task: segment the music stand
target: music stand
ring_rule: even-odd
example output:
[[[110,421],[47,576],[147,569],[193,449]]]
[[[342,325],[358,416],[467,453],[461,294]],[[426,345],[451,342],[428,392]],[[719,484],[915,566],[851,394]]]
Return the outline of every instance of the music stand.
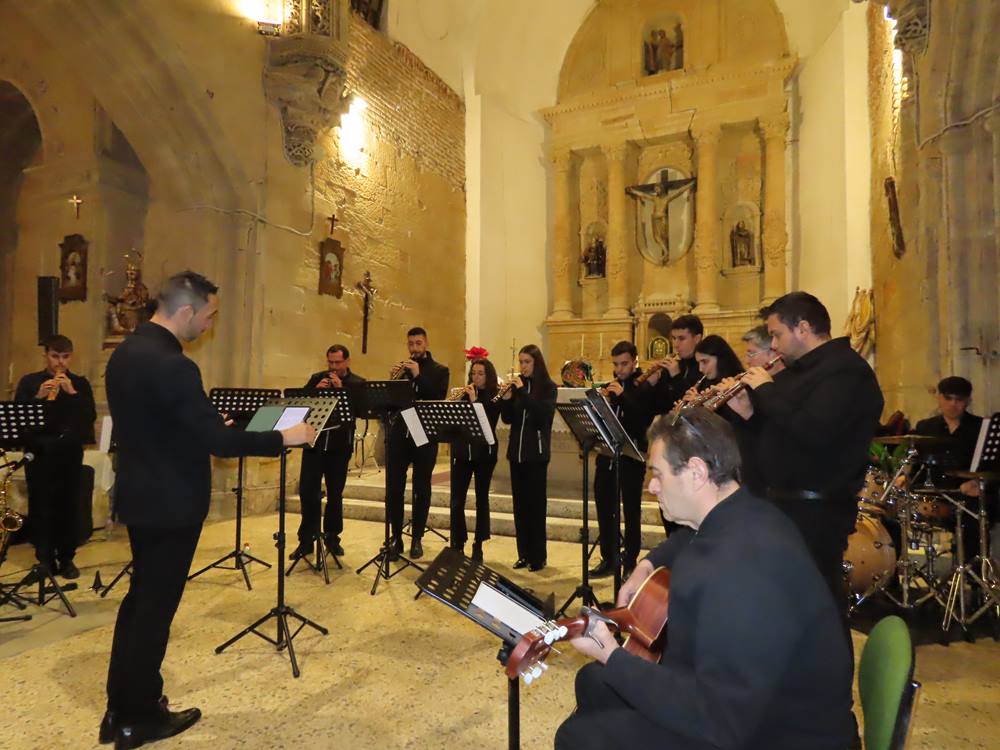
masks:
[[[301,397],[312,398],[336,398],[335,407],[324,432],[336,429],[343,429],[349,425],[353,426],[355,419],[349,391],[345,388],[329,389],[288,388],[284,390],[284,397],[289,398]],[[286,577],[290,575],[301,560],[314,572],[322,572],[326,584],[330,583],[329,569],[325,558],[331,554],[338,569],[344,568],[337,555],[327,548],[322,532],[319,529],[313,539],[315,546],[315,562],[311,562],[304,556],[296,558],[285,572]]]
[[[505,666],[512,650],[526,633],[544,624],[552,612],[553,600],[552,594],[544,602],[486,566],[463,556],[457,549],[444,548],[416,581],[417,587],[423,592],[485,628],[502,641],[496,658]],[[508,750],[517,750],[520,746],[519,728],[519,679],[506,677],[508,697]]]
[[[282,393],[276,389],[236,388],[213,388],[209,393],[209,398],[213,406],[224,418],[229,417],[233,422],[233,428],[245,430],[254,413],[268,402],[280,397]],[[231,489],[235,496],[236,527],[233,550],[217,560],[188,576],[189,581],[214,568],[241,571],[248,591],[253,590],[247,568],[248,562],[255,562],[269,569],[270,564],[252,555],[244,547],[242,541],[242,519],[245,461],[246,457],[241,455],[238,459],[237,485]],[[234,560],[232,566],[225,565],[230,559]],[[113,581],[108,588],[114,585]]]
[[[298,678],[300,674],[292,640],[306,625],[326,636],[329,632],[326,628],[306,618],[285,603],[284,594],[285,576],[278,574],[276,605],[246,628],[216,648],[215,653],[220,653],[234,643],[251,633],[276,646],[279,651],[287,649],[294,678]],[[294,415],[296,421],[305,421],[315,428],[317,438],[336,404],[329,399],[288,398],[276,400],[260,408],[247,426],[247,431],[270,431],[295,424],[288,418]],[[285,548],[285,516],[287,455],[290,449],[283,449],[280,456],[278,511],[279,529],[273,536],[276,542],[278,565],[279,571],[283,563]],[[257,629],[271,618],[276,618],[277,636],[273,638]],[[299,627],[292,633],[288,621],[290,617],[299,621]]]
[[[589,480],[589,455],[598,444],[609,448],[608,441],[603,424],[595,415],[591,404],[584,399],[575,399],[569,403],[556,403],[556,409],[580,446],[580,454],[582,461],[582,526],[580,530],[581,560],[581,581],[575,590],[558,611],[558,616],[562,617],[575,599],[579,598],[583,606],[597,606],[599,603],[589,582]]]
[[[43,402],[9,402],[0,402],[0,447],[26,450],[28,440],[44,431],[46,406]],[[0,605],[10,602],[33,603],[40,607],[58,597],[70,616],[76,617],[77,613],[63,592],[77,589],[77,583],[70,583],[59,586],[47,564],[37,561],[25,577],[0,598]],[[27,597],[19,592],[23,589],[26,591],[37,583],[37,593]]]
[[[388,470],[390,454],[390,441],[389,436],[392,423],[398,412],[410,406],[413,402],[413,392],[411,383],[406,380],[391,380],[387,381],[367,381],[357,386],[352,386],[355,412],[359,418],[380,420],[382,426],[385,468],[384,477],[385,492],[384,501],[384,540],[379,552],[355,571],[359,574],[372,564],[378,564],[370,594],[375,595],[380,579],[388,580],[409,566],[415,567],[422,571],[422,567],[400,553],[394,555],[391,547],[389,510],[388,505]],[[393,557],[403,564],[393,573],[389,567]]]
[[[596,451],[611,458],[615,476],[615,498],[613,521],[616,537],[614,568],[614,597],[617,598],[622,583],[620,545],[621,533],[620,529],[621,489],[621,478],[620,463],[623,455],[644,465],[646,460],[645,456],[629,435],[606,399],[596,388],[591,388],[586,393],[587,400],[592,408],[594,419],[603,424],[606,443],[595,446]]]

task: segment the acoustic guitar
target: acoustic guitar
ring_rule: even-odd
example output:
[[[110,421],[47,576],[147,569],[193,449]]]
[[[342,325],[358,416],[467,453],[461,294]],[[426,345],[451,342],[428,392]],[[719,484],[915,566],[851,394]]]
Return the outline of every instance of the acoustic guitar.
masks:
[[[659,663],[665,643],[665,632],[668,610],[670,571],[663,566],[654,570],[641,585],[627,606],[604,612],[584,606],[578,616],[547,622],[538,628],[524,635],[511,652],[504,670],[510,679],[522,678],[527,685],[539,678],[547,667],[545,659],[558,641],[592,635],[596,622],[604,622],[610,629],[618,631],[626,637],[622,648],[652,663]]]

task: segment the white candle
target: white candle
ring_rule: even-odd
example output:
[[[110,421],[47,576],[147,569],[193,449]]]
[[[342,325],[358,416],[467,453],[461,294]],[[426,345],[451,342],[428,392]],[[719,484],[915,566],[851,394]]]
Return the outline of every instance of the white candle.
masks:
[[[580,357],[582,360],[584,353],[584,334],[581,334],[580,345]]]

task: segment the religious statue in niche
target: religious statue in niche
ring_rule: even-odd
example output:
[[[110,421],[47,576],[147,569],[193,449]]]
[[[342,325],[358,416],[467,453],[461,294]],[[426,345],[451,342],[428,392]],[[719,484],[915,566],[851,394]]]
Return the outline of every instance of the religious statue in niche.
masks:
[[[657,360],[665,358],[669,354],[670,350],[668,340],[662,336],[657,336],[650,341],[648,347],[650,360]]]
[[[76,301],[85,301],[87,294],[87,260],[89,243],[81,234],[66,235],[60,246],[61,251],[60,270],[60,282],[59,297],[61,302]]]
[[[602,278],[606,276],[606,248],[603,239],[599,236],[594,238],[593,242],[587,247],[581,259],[585,269],[585,274],[586,278]]]
[[[108,303],[108,331],[110,335],[119,336],[134,331],[139,324],[149,319],[149,293],[142,281],[140,268],[141,254],[133,250],[126,257],[126,284],[120,296],[105,294],[105,298]]]
[[[754,242],[753,234],[747,227],[745,221],[739,219],[730,231],[730,245],[732,266],[735,268],[755,265]]]
[[[319,293],[334,296],[339,299],[343,296],[342,280],[344,247],[339,240],[329,238],[321,242],[319,247],[320,263]]]
[[[648,183],[627,187],[626,193],[639,201],[636,217],[636,237],[639,251],[644,258],[655,265],[664,266],[682,257],[690,247],[693,239],[693,195],[696,185],[695,177],[686,177],[676,169],[664,167],[653,173]]]
[[[651,29],[648,41],[643,41],[644,67],[646,75],[654,75],[662,72],[683,69],[683,32],[680,23],[675,23],[673,29],[655,28]]]

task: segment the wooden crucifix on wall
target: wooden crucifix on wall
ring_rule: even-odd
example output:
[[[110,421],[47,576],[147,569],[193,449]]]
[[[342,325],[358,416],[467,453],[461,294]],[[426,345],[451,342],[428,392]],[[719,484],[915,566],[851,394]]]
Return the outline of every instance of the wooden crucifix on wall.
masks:
[[[367,354],[369,322],[372,302],[377,291],[372,285],[372,279],[370,271],[365,270],[363,280],[356,283],[356,288],[361,291],[363,295],[362,346],[362,353]]]

